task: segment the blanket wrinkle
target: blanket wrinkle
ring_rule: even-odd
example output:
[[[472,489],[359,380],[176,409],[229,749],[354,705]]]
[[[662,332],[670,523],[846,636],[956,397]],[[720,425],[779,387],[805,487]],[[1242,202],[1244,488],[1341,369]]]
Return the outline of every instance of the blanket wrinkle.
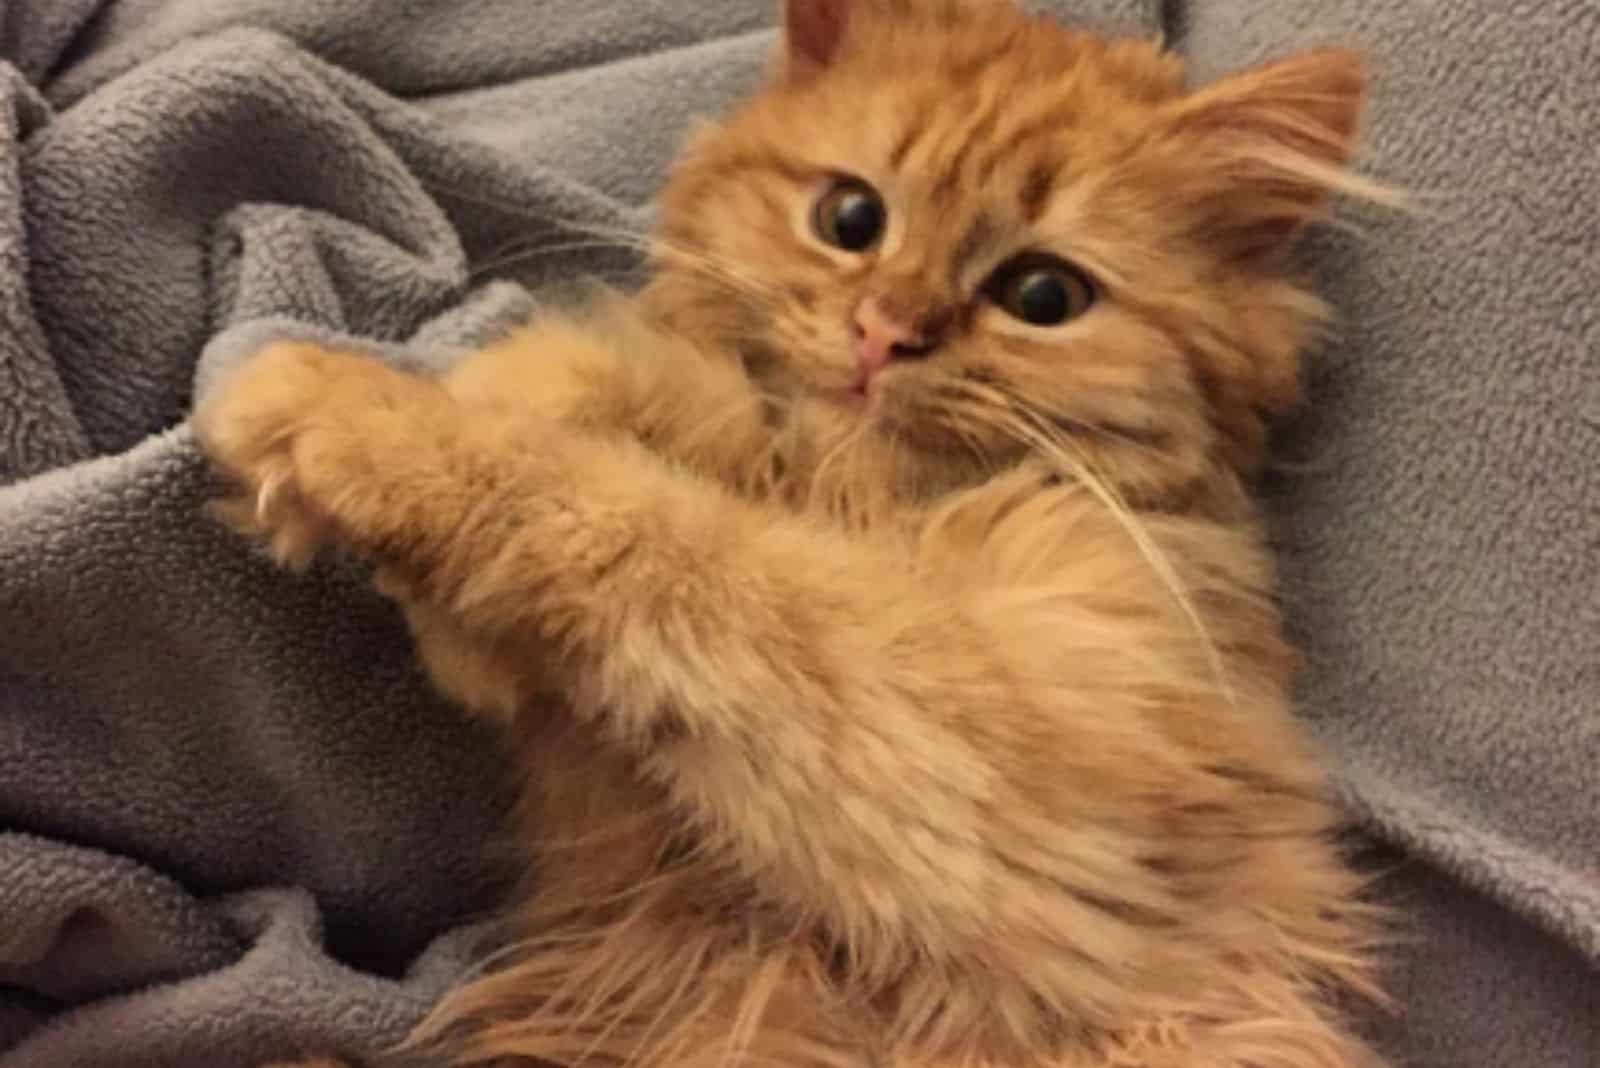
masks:
[[[40,83],[46,81],[79,42],[93,22],[114,0],[53,0],[44,8],[34,0],[0,0],[0,55],[15,66],[29,82]]]
[[[525,321],[545,290],[584,277],[635,279],[649,199],[686,128],[744,93],[768,63],[775,2],[610,0],[0,0],[0,1068],[249,1068],[314,1052],[376,1065],[483,949],[482,929],[509,875],[484,860],[507,803],[496,740],[430,693],[401,621],[352,568],[330,563],[299,577],[280,573],[203,513],[218,488],[183,421],[192,404],[248,355],[276,339],[309,338],[431,370]],[[1600,140],[1600,9],[1588,0],[1260,4],[1244,0],[1034,0],[1075,23],[1166,37],[1205,79],[1302,46],[1345,42],[1368,50],[1375,74],[1369,169],[1418,193],[1430,212],[1409,218],[1349,207],[1360,233],[1320,235],[1307,249],[1342,319],[1309,371],[1309,410],[1286,430],[1270,489],[1293,635],[1308,652],[1302,705],[1403,928],[1388,978],[1400,1009],[1368,1021],[1381,1046],[1408,1068],[1590,1068],[1600,1044],[1600,394],[1599,238],[1589,203]]]
[[[91,450],[33,314],[28,282],[29,267],[26,235],[20,216],[23,180],[19,164],[21,143],[34,130],[50,121],[50,107],[10,62],[0,61],[0,486],[90,456]]]

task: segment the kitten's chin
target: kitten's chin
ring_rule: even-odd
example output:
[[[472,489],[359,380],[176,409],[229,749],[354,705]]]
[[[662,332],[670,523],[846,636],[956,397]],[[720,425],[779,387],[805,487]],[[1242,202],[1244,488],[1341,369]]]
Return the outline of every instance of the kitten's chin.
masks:
[[[855,399],[861,418],[871,423],[874,428],[902,443],[937,452],[943,450],[948,436],[918,401],[919,384],[889,371],[874,379]]]
[[[811,413],[805,422],[854,435],[862,432],[894,442],[897,449],[940,455],[957,448],[958,442],[918,400],[924,384],[901,369],[889,369],[862,385],[853,375],[829,373],[819,368],[791,377],[789,385],[797,398],[804,397],[800,405]]]
[[[865,418],[870,418],[879,400],[870,389],[863,389],[852,386],[842,386],[822,390],[823,399],[844,411]]]
[[[853,430],[875,431],[883,437],[901,439],[917,435],[902,402],[875,382],[862,387],[855,385],[831,388],[821,392],[821,399]]]

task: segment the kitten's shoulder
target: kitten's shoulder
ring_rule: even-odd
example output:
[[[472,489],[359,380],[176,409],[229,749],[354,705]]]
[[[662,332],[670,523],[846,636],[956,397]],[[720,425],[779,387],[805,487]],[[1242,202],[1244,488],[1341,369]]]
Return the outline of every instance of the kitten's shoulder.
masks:
[[[1271,582],[1271,567],[1254,522],[1245,517],[1225,520],[1209,515],[1134,511],[1109,492],[1050,472],[1044,466],[1025,463],[969,489],[950,494],[917,516],[917,552],[924,566],[959,570],[995,581],[1057,584],[1065,580],[1096,584],[1101,580],[1157,590],[1177,573],[1200,569],[1232,586],[1255,589]]]

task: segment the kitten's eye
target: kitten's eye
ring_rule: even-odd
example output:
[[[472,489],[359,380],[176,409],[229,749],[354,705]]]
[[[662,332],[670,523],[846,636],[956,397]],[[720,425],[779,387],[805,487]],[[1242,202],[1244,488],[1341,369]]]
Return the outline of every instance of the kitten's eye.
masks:
[[[869,185],[856,179],[844,178],[831,185],[818,200],[813,211],[813,226],[819,237],[830,244],[848,251],[861,252],[873,247],[881,237],[886,221],[886,210],[880,197]]]
[[[984,288],[988,296],[1010,315],[1027,324],[1049,327],[1063,324],[1085,313],[1095,301],[1095,288],[1079,270],[1056,258],[1039,255],[1026,255],[1012,260],[996,271]]]

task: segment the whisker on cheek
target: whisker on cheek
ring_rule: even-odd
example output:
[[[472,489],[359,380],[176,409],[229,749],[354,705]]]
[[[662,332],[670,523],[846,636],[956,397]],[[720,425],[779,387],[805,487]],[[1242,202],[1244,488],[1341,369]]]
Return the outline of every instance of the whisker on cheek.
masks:
[[[1093,437],[1113,439],[1122,444],[1154,451],[1161,451],[1167,445],[1169,435],[1158,429],[1137,428],[1107,421],[1091,422],[1061,413],[1035,410],[1036,416],[1064,433]]]
[[[1156,451],[1164,449],[1169,443],[1170,434],[1158,427],[1140,427],[1117,421],[1088,419],[1068,413],[1052,410],[1031,401],[1005,382],[1002,376],[990,370],[974,368],[963,372],[962,381],[989,391],[988,398],[1009,410],[1027,413],[1031,419],[1044,422],[1064,434],[1113,440],[1134,447]]]

